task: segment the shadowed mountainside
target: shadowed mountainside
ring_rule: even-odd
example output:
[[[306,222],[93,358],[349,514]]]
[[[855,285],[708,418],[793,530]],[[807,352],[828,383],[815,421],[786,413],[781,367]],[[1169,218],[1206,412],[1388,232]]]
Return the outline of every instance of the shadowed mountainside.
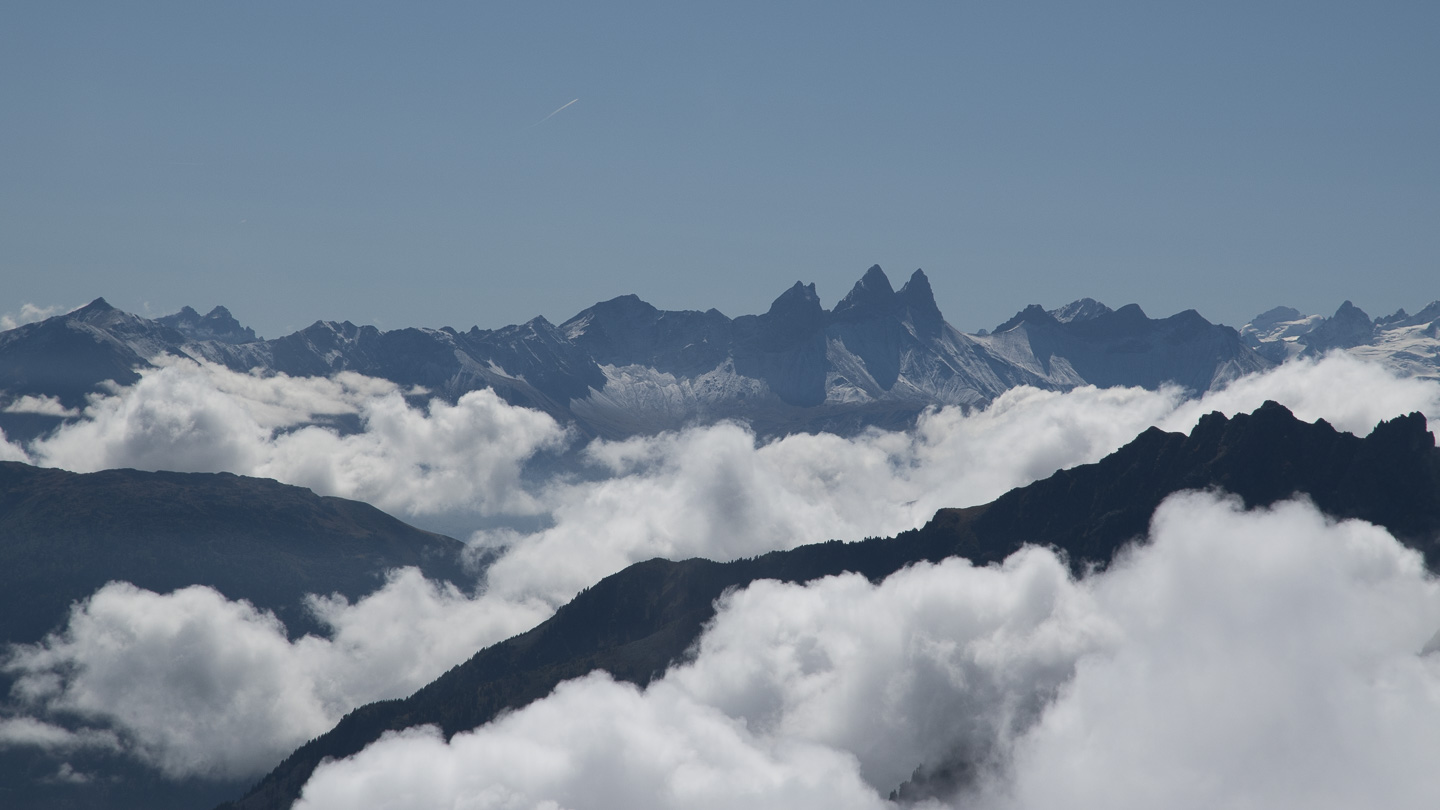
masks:
[[[1360,518],[1385,527],[1408,545],[1421,551],[1430,570],[1440,569],[1440,454],[1420,413],[1383,422],[1365,439],[1337,431],[1323,421],[1307,424],[1273,401],[1249,415],[1204,417],[1188,436],[1151,429],[1100,462],[1063,471],[979,507],[941,510],[927,526],[889,538],[818,544],[733,562],[651,560],[631,566],[588,589],[534,630],[487,648],[406,699],[373,703],[351,712],[332,731],[301,747],[239,801],[221,807],[248,810],[289,807],[321,759],[353,755],[387,731],[434,723],[448,736],[482,725],[504,710],[518,708],[548,694],[558,683],[602,668],[621,680],[646,685],[686,653],[714,614],[714,601],[725,591],[766,577],[798,583],[850,570],[877,581],[909,564],[960,555],[982,564],[1000,561],[1026,543],[1052,546],[1067,553],[1074,571],[1108,564],[1120,548],[1143,535],[1154,510],[1167,495],[1186,489],[1221,489],[1238,495],[1248,507],[1265,506],[1301,493],[1334,518]]]
[[[278,615],[293,635],[320,629],[301,603],[304,594],[340,592],[353,599],[377,589],[388,568],[415,565],[432,578],[465,581],[459,557],[463,544],[451,538],[415,529],[366,503],[316,495],[308,489],[237,475],[114,470],[83,474],[0,461],[0,641],[33,642],[64,621],[70,602],[87,597],[108,581],[121,580],[161,593],[194,584],[212,585],[230,599],[245,599]]]

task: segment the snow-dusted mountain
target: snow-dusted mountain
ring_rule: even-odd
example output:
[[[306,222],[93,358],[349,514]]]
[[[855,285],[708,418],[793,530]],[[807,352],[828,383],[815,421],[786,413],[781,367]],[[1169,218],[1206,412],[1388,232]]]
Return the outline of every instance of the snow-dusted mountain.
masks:
[[[769,429],[800,419],[799,430],[821,427],[844,430],[867,423],[904,423],[928,405],[980,405],[1018,384],[1068,388],[1074,381],[1053,379],[996,357],[981,342],[954,329],[941,317],[925,274],[918,270],[898,292],[879,267],[872,267],[831,312],[822,308],[814,286],[797,283],[779,297],[765,314],[730,319],[716,311],[664,312],[630,295],[595,305],[561,325],[563,334],[597,362],[607,381],[569,405],[583,420],[623,433],[646,431],[646,424],[673,428],[690,421],[745,417]]]
[[[156,319],[157,323],[178,330],[188,338],[197,341],[211,340],[235,344],[255,342],[257,337],[253,329],[241,325],[224,306],[217,306],[204,316],[186,305],[180,312]]]
[[[975,338],[996,356],[1041,375],[1060,389],[1077,385],[1157,387],[1170,382],[1199,393],[1220,386],[1243,375],[1268,368],[1273,364],[1244,346],[1234,329],[1212,324],[1192,309],[1164,319],[1149,319],[1137,304],[1114,310],[1086,299],[1050,312],[1033,304],[991,332]]]
[[[107,380],[126,385],[160,353],[203,359],[239,371],[315,376],[347,370],[386,379],[453,400],[468,391],[490,387],[510,403],[541,409],[593,435],[628,436],[728,418],[747,420],[763,435],[822,430],[848,433],[866,425],[904,426],[928,406],[980,406],[1018,384],[1062,390],[1085,384],[1157,386],[1173,382],[1199,392],[1272,364],[1244,343],[1236,330],[1212,324],[1193,311],[1154,321],[1133,304],[1116,310],[1087,298],[1051,311],[1032,305],[990,333],[964,334],[944,321],[924,272],[917,270],[898,291],[875,265],[831,311],[821,305],[813,284],[792,285],[762,314],[730,318],[717,311],[661,311],[630,294],[596,304],[556,327],[543,318],[494,330],[404,329],[383,332],[373,327],[323,321],[279,339],[258,340],[221,306],[202,317],[191,308],[153,321],[117,310],[101,299],[71,313],[0,333],[0,424],[13,437],[34,435],[83,404]]]
[[[1402,309],[1391,315],[1372,320],[1368,315],[1349,301],[1344,301],[1331,318],[1316,314],[1306,316],[1291,307],[1277,307],[1257,316],[1239,330],[1247,346],[1276,364],[1297,356],[1316,357],[1333,350],[1343,350],[1360,357],[1382,363],[1407,376],[1440,379],[1440,301],[1432,302],[1412,316]]]

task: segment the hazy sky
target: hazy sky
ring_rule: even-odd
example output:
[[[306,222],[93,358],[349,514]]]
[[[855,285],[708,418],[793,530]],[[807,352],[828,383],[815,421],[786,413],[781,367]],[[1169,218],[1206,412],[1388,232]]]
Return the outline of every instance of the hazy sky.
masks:
[[[148,3],[5,3],[0,20],[0,314],[35,305],[77,305],[98,296],[143,315],[222,304],[270,338],[324,317],[395,326],[498,326],[542,314],[558,323],[593,302],[631,291],[663,308],[718,308],[731,316],[761,311],[794,280],[815,281],[828,307],[874,262],[898,284],[917,266],[928,271],[947,319],[963,330],[991,327],[1031,301],[1054,306],[1087,294],[1117,306],[1134,300],[1155,317],[1190,308],[1233,326],[1279,302],[1329,314],[1346,297],[1376,316],[1440,297],[1440,3],[723,3],[704,9],[684,3]]]

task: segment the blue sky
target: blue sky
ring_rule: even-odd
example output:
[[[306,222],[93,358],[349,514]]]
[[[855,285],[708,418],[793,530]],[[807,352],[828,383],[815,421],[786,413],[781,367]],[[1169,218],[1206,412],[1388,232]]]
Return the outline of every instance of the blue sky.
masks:
[[[266,337],[324,318],[396,326],[494,327],[542,314],[556,323],[595,301],[633,292],[659,306],[757,313],[794,280],[814,281],[829,306],[874,262],[898,282],[923,266],[951,323],[964,330],[992,327],[1031,301],[1053,307],[1081,296],[1141,305],[1154,317],[1189,308],[1233,326],[1275,303],[1329,313],[1347,297],[1375,316],[1440,297],[1440,3],[724,3],[496,3],[256,3],[10,3],[0,14],[0,313],[25,304],[77,305],[101,294],[119,307],[153,315],[223,304]]]

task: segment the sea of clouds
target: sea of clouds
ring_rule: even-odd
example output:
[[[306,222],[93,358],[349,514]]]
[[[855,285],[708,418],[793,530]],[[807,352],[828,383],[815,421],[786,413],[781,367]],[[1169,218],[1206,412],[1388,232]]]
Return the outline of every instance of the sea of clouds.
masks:
[[[1173,497],[1157,511],[1148,542],[1102,574],[1076,581],[1051,551],[1028,547],[998,566],[977,569],[962,559],[913,566],[876,585],[852,574],[801,585],[760,582],[725,598],[694,659],[643,690],[598,673],[560,685],[550,696],[446,742],[432,727],[391,734],[353,757],[319,766],[296,808],[876,808],[918,768],[955,771],[924,804],[987,808],[1433,807],[1440,790],[1440,653],[1427,645],[1440,627],[1440,586],[1413,553],[1377,527],[1358,522],[1334,524],[1304,502],[1249,513],[1215,494]]]
[[[404,769],[377,767],[377,757],[425,763],[436,807],[475,787],[475,807],[575,806],[578,797],[656,797],[638,805],[874,806],[916,770],[962,759],[987,765],[963,778],[968,801],[1029,807],[1076,791],[1113,805],[1183,784],[1196,805],[1233,793],[1259,799],[1292,790],[1295,773],[1270,785],[1176,759],[1226,751],[1239,769],[1287,739],[1329,748],[1293,766],[1314,776],[1319,804],[1333,800],[1334,762],[1361,752],[1328,733],[1405,735],[1406,750],[1364,757],[1376,767],[1436,753],[1425,702],[1392,717],[1398,702],[1440,693],[1432,657],[1417,654],[1440,625],[1420,563],[1373,526],[1327,523],[1304,503],[1250,515],[1208,495],[1171,501],[1157,516],[1152,543],[1106,574],[1076,583],[1047,551],[1025,550],[1000,568],[976,569],[959,560],[907,570],[876,586],[846,576],[798,587],[761,583],[731,597],[705,638],[700,658],[642,692],[599,675],[563,686],[552,697],[447,744],[420,729],[317,772],[305,800],[318,807],[406,794]],[[0,725],[0,746],[108,750],[135,757],[174,777],[250,778],[363,702],[407,694],[484,646],[529,628],[594,581],[648,557],[732,559],[817,541],[887,535],[922,524],[939,508],[978,504],[1065,467],[1098,460],[1152,425],[1185,432],[1206,412],[1248,413],[1268,398],[1362,436],[1380,420],[1413,411],[1440,416],[1440,383],[1399,378],[1379,367],[1340,355],[1288,364],[1192,401],[1173,390],[1083,388],[1063,394],[1016,388],[982,411],[936,410],[908,432],[871,431],[852,438],[800,435],[761,444],[743,425],[722,424],[621,441],[581,441],[548,417],[476,391],[451,404],[354,374],[325,379],[240,374],[210,365],[174,360],[91,402],[60,432],[24,447],[0,442],[0,456],[81,471],[123,467],[254,474],[370,502],[415,522],[474,520],[473,549],[490,563],[475,583],[441,586],[405,570],[358,603],[320,596],[311,605],[332,633],[290,641],[274,617],[200,586],[160,595],[115,582],[74,607],[66,625],[41,644],[10,648],[2,665],[16,685]],[[568,450],[577,472],[538,478],[526,466]],[[1285,579],[1323,546],[1337,549],[1306,583]],[[1274,567],[1238,560],[1261,536],[1276,544]],[[346,418],[359,430],[325,427]]]

